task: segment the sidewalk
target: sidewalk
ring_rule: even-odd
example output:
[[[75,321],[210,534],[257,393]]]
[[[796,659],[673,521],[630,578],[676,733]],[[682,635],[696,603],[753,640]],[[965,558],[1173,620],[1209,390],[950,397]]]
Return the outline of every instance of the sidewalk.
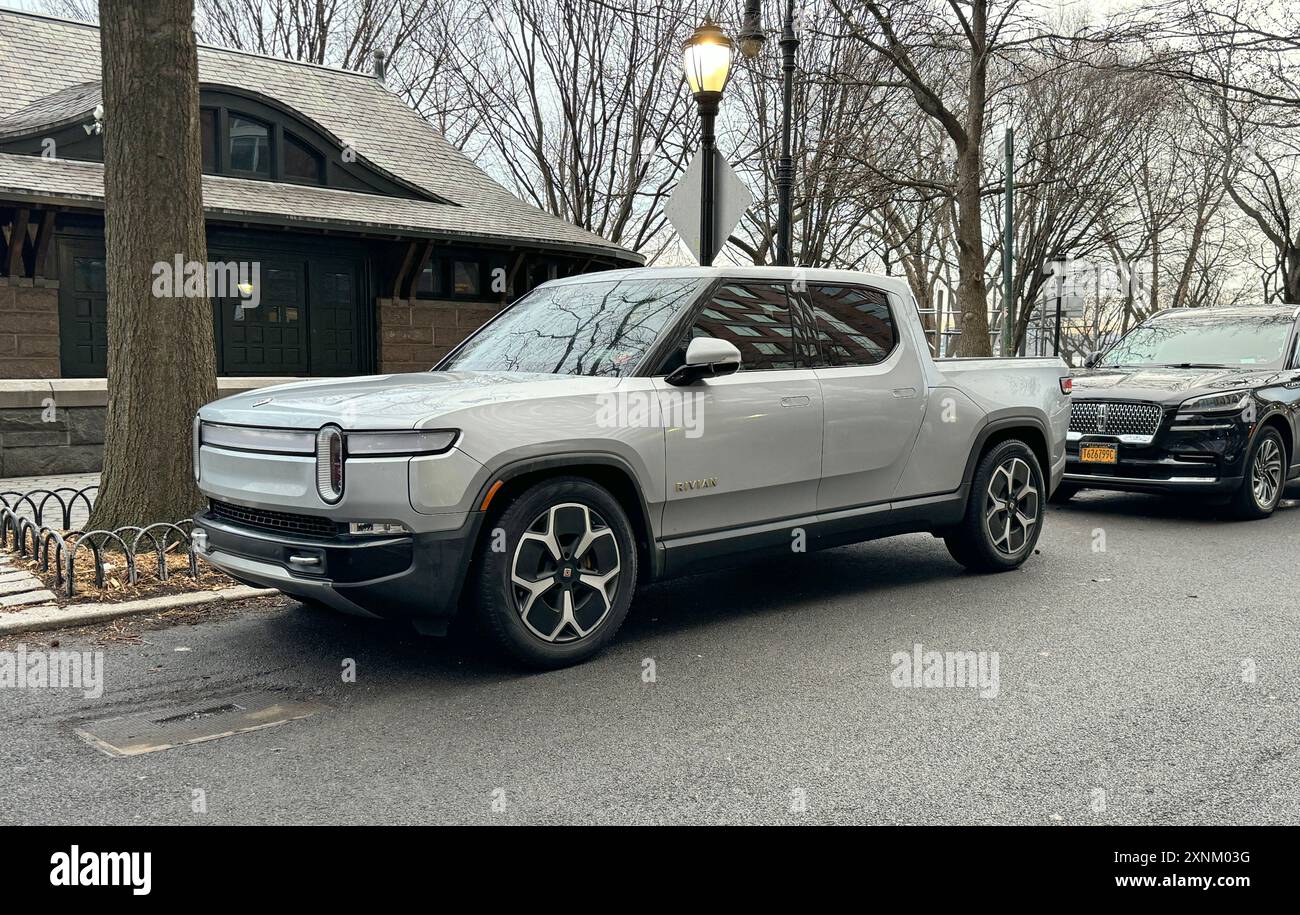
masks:
[[[97,473],[82,473],[57,476],[17,477],[0,479],[0,492],[5,500],[20,516],[31,518],[33,514],[31,507],[12,494],[25,494],[35,490],[52,491],[59,489],[81,489],[98,484],[101,476]],[[84,500],[77,499],[72,511],[71,529],[83,529],[89,513]],[[45,505],[44,523],[52,526],[61,525],[61,511],[55,499],[51,498]],[[65,501],[70,501],[71,493],[59,493]],[[33,501],[40,505],[41,497],[34,497]]]

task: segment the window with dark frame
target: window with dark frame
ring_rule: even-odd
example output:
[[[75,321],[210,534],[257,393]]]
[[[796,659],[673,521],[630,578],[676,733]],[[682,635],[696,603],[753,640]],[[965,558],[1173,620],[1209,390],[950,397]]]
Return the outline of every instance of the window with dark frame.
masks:
[[[203,173],[210,174],[216,173],[218,157],[218,110],[213,108],[201,108],[199,117],[201,141],[201,166]]]
[[[283,134],[284,142],[284,178],[288,180],[318,184],[322,182],[324,171],[323,159],[313,148],[286,130]]]
[[[872,365],[880,363],[893,351],[897,342],[897,330],[888,305],[887,296],[878,290],[854,286],[814,285],[809,287],[809,296],[816,322],[824,363],[830,367]]]
[[[666,374],[684,363],[686,350],[692,338],[705,336],[726,340],[734,344],[741,352],[741,371],[781,370],[798,368],[807,361],[796,354],[799,341],[786,285],[779,283],[737,282],[720,287],[708,304],[697,316],[686,339],[668,358],[658,374]]]
[[[231,112],[228,117],[228,167],[231,172],[252,174],[266,178],[271,177],[271,152],[270,125],[245,115]]]

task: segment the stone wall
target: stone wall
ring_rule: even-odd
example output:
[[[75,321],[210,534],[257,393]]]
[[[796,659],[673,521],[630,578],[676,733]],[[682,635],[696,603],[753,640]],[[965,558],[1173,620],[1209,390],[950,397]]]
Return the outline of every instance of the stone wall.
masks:
[[[504,306],[489,303],[380,298],[379,303],[379,370],[384,373],[426,371],[471,333],[491,318]]]
[[[58,292],[58,282],[54,280],[0,277],[0,378],[57,378],[60,373]]]
[[[50,407],[0,408],[0,478],[98,471],[102,463],[106,407],[89,406],[64,408]]]
[[[107,399],[105,379],[25,379],[21,380],[0,380],[0,477],[6,478],[101,471],[102,466],[104,433]],[[218,394],[223,396],[299,379],[289,378],[218,378]]]

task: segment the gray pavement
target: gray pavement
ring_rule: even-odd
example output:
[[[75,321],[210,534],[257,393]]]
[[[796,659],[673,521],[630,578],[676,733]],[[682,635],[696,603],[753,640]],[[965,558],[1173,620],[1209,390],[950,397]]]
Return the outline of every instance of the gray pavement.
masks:
[[[68,490],[82,490],[92,486],[99,486],[100,473],[83,473],[30,477],[0,478],[0,499],[20,515],[50,526],[62,525],[62,509],[59,503],[60,498],[70,509],[70,530],[83,529],[89,514],[89,506],[85,499],[77,498],[75,493]],[[88,494],[93,505],[94,492]],[[42,517],[36,517],[38,509]],[[52,492],[57,498],[49,497]]]
[[[1018,572],[986,578],[967,575],[927,536],[909,536],[664,583],[643,594],[613,648],[583,667],[545,674],[522,673],[499,662],[465,631],[430,641],[398,627],[309,610],[289,601],[208,622],[144,632],[140,643],[98,642],[93,635],[61,635],[60,649],[104,650],[107,682],[101,699],[57,689],[0,689],[0,823],[782,823],[1300,823],[1300,596],[1294,575],[1300,544],[1300,508],[1287,507],[1266,523],[1233,523],[1196,504],[1141,496],[1089,494],[1050,512],[1038,555]],[[207,708],[254,689],[325,704],[325,712],[281,726],[131,758],[108,758],[74,732],[91,719],[150,711],[161,717]],[[891,684],[895,654],[924,649],[999,653],[999,693],[987,700],[968,688],[900,688]],[[340,677],[349,658],[356,664],[355,684]],[[49,633],[30,638],[28,648],[49,647]]]

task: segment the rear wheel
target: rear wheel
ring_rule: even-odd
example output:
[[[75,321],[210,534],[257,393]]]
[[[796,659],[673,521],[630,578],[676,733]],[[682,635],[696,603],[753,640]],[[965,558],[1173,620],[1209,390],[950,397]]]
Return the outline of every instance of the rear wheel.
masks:
[[[1043,477],[1038,460],[1028,445],[1018,440],[1008,440],[997,445],[984,455],[977,464],[964,520],[945,535],[945,542],[952,557],[971,571],[988,572],[1006,571],[1019,567],[1032,552],[1040,533],[1045,501]]]
[[[1234,512],[1238,517],[1249,520],[1264,519],[1273,513],[1282,497],[1287,469],[1286,452],[1281,436],[1276,429],[1266,428],[1257,437],[1248,456],[1242,485],[1234,495],[1231,504]]]
[[[523,492],[507,507],[494,526],[504,534],[486,536],[478,549],[477,608],[484,627],[507,654],[531,667],[556,668],[580,662],[602,649],[615,635],[629,609],[637,577],[637,559],[634,533],[623,509],[609,492],[587,479],[566,477],[540,483]]]

